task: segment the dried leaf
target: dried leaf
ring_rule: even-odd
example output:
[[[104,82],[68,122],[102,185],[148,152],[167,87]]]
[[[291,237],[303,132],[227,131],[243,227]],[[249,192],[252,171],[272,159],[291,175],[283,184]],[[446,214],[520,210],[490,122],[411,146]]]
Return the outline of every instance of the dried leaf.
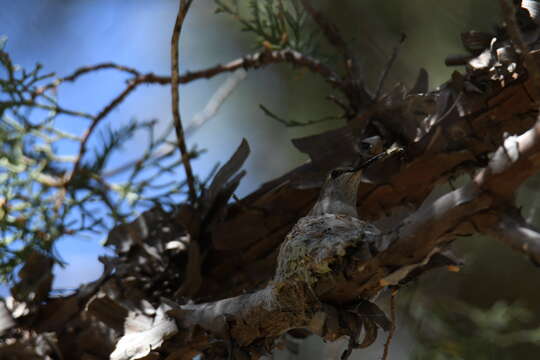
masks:
[[[52,269],[54,262],[51,258],[40,252],[33,250],[31,254],[29,255],[25,264],[19,272],[18,275],[21,280],[11,288],[11,292],[14,298],[19,301],[31,304],[38,304],[47,298],[51,287],[53,278]]]
[[[495,60],[493,55],[491,49],[486,49],[476,57],[468,61],[468,66],[472,70],[486,70],[490,68],[494,63]]]
[[[364,330],[365,328],[365,333],[364,338],[361,343],[358,344],[354,347],[359,348],[364,348],[368,347],[374,343],[376,341],[378,333],[377,325],[372,321],[366,318],[363,322]]]
[[[145,239],[147,238],[150,231],[148,224],[156,224],[161,216],[163,216],[164,212],[159,206],[146,211],[132,222],[128,224],[122,224],[115,227],[110,231],[105,244],[107,246],[114,246],[116,253],[121,254],[129,252],[133,245],[138,244],[143,244]]]
[[[240,145],[230,159],[219,169],[205,195],[205,205],[209,210],[213,205],[213,203],[218,196],[221,190],[228,185],[227,183],[231,177],[237,173],[244,163],[250,153],[250,149],[247,142],[244,138]]]
[[[178,332],[178,328],[174,320],[167,315],[163,305],[156,310],[155,317],[148,316],[138,312],[131,311],[125,321],[125,334],[118,342],[114,351],[110,356],[110,360],[129,360],[140,359],[150,354],[154,350],[158,349],[165,340]]]
[[[355,313],[368,320],[372,321],[380,327],[385,331],[389,330],[391,326],[391,323],[384,312],[375,304],[371,302],[366,300],[362,300],[354,309],[354,313]]]
[[[86,307],[86,311],[108,326],[118,331],[122,331],[123,327],[124,319],[128,316],[128,312],[125,307],[124,307],[105,294],[98,294],[91,299]]]
[[[429,88],[429,76],[427,72],[424,68],[419,69],[419,73],[414,86],[413,87],[409,92],[409,94],[423,94],[428,92]]]
[[[46,360],[53,359],[54,350],[52,348],[51,344],[55,342],[54,336],[49,334],[42,334],[36,335],[29,332],[26,332],[23,337],[16,342],[4,342],[0,343],[0,359],[11,360]]]
[[[12,316],[10,311],[8,310],[4,301],[0,301],[0,336],[4,334],[4,332],[15,326],[15,322]]]

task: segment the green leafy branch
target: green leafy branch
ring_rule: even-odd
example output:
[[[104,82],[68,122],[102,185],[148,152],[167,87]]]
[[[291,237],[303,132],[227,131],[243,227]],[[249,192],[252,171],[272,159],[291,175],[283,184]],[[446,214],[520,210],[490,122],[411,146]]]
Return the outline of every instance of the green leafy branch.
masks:
[[[263,47],[268,50],[273,50],[292,49],[307,55],[314,54],[317,49],[317,31],[311,28],[307,20],[309,18],[299,0],[261,0],[263,1],[250,0],[247,5],[247,9],[239,5],[237,0],[215,0],[216,6],[216,13],[225,13],[230,15],[240,22],[243,31],[250,32],[256,35],[256,43],[258,47]]]
[[[59,260],[54,254],[55,243],[59,238],[89,232],[104,232],[117,223],[126,221],[140,211],[157,203],[163,206],[172,206],[186,196],[186,183],[177,178],[182,162],[174,156],[178,144],[169,140],[170,129],[157,137],[155,133],[155,122],[130,122],[124,126],[106,127],[102,121],[120,104],[142,84],[172,84],[172,77],[144,74],[133,68],[112,63],[104,63],[80,68],[67,77],[56,78],[54,73],[43,73],[39,64],[29,71],[14,64],[4,50],[5,38],[0,39],[0,167],[0,276],[5,280],[13,279],[13,269],[24,261],[31,250],[39,250]],[[229,63],[178,76],[178,83],[186,83],[199,79],[208,78],[240,68],[255,69],[275,63],[289,63],[320,75],[335,88],[345,92],[349,88],[332,69],[309,55],[316,51],[316,34],[308,20],[312,17],[299,0],[279,0],[249,1],[248,6],[241,7],[236,0],[216,0],[217,12],[227,13],[239,20],[244,30],[255,34],[262,50]],[[83,75],[107,69],[116,70],[128,75],[125,89],[94,115],[62,107],[57,100],[55,90],[65,82],[73,82]],[[112,156],[140,132],[148,134],[148,144],[142,156],[115,169],[110,169]],[[91,120],[81,126],[86,129],[83,135],[70,134],[61,130],[55,122],[59,115]],[[205,182],[196,178],[190,181],[191,192],[203,193]],[[184,161],[198,156],[202,152],[195,148],[181,156]],[[299,126],[303,123],[282,121],[290,126]],[[96,145],[96,134],[101,130],[101,139]]]
[[[173,206],[174,201],[185,194],[185,183],[176,179],[182,164],[175,156],[176,144],[168,139],[170,131],[155,135],[156,121],[140,122],[133,120],[122,126],[113,127],[109,125],[100,131],[101,136],[91,151],[81,154],[92,156],[70,155],[70,149],[79,147],[85,138],[61,130],[55,122],[59,114],[96,119],[90,115],[62,109],[51,94],[59,80],[46,84],[55,74],[41,74],[42,68],[38,63],[30,72],[14,64],[1,45],[0,51],[0,277],[4,282],[13,280],[13,270],[24,261],[32,251],[37,250],[47,254],[61,264],[60,258],[55,253],[55,243],[62,237],[88,233],[100,233],[108,231],[115,224],[127,221],[140,212],[159,203],[163,206]],[[138,160],[111,170],[111,158],[140,132],[147,134],[147,145],[143,154]],[[190,158],[196,158],[201,152],[195,148],[188,153]],[[78,171],[73,172],[76,163],[80,163]],[[197,186],[204,186],[197,181]]]

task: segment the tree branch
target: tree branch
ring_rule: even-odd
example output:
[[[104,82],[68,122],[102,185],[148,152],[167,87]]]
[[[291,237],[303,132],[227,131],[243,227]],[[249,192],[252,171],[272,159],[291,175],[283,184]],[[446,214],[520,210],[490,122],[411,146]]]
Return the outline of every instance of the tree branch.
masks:
[[[344,58],[345,65],[349,78],[354,79],[359,75],[356,65],[353,61],[352,54],[348,45],[341,35],[339,30],[336,25],[331,22],[320,12],[313,7],[310,0],[301,0],[303,7],[312,18],[317,25],[321,28],[322,32],[330,44],[335,47],[340,52]]]
[[[257,52],[229,62],[225,64],[219,64],[213,67],[198,71],[185,73],[179,79],[179,84],[188,83],[195,80],[206,78],[211,78],[222,73],[232,72],[238,69],[242,68],[246,70],[253,69],[257,69],[271,64],[282,63],[289,63],[296,66],[306,68],[312,72],[320,75],[332,86],[339,89],[343,89],[344,85],[338,74],[334,72],[331,68],[325,65],[318,60],[291,49],[286,49],[282,50]],[[170,83],[170,77],[147,74],[137,78],[136,82],[147,83],[153,83],[165,85]]]
[[[185,84],[197,80],[204,79],[208,79],[223,73],[233,72],[239,69],[256,69],[273,64],[282,63],[289,63],[295,66],[306,68],[312,72],[320,75],[332,86],[339,89],[344,87],[338,74],[334,72],[331,68],[314,58],[303,54],[297,51],[289,49],[270,51],[267,50],[247,55],[239,59],[234,60],[224,64],[219,64],[209,68],[196,71],[189,71],[179,76],[179,84]],[[167,76],[157,75],[152,73],[142,74],[138,71],[129,67],[112,63],[103,63],[90,66],[81,67],[68,76],[60,78],[53,82],[40,88],[37,92],[42,93],[47,90],[54,88],[65,82],[70,82],[75,81],[82,75],[104,69],[116,69],[127,73],[134,76],[128,80],[137,84],[153,84],[166,85],[171,83],[171,77]]]
[[[510,136],[506,138],[503,144],[495,153],[490,161],[490,165],[478,173],[474,178],[474,182],[490,193],[495,195],[508,202],[513,201],[513,195],[518,186],[528,178],[537,172],[540,164],[540,121],[537,121],[533,128],[521,135],[517,136]]]
[[[350,304],[361,299],[371,299],[389,285],[398,285],[414,270],[428,263],[433,255],[441,250],[442,246],[466,231],[483,231],[487,224],[485,214],[492,209],[496,209],[500,201],[499,195],[490,190],[495,183],[500,183],[503,179],[513,180],[515,173],[515,168],[523,163],[533,166],[531,173],[540,172],[540,161],[531,161],[540,157],[540,142],[534,147],[528,146],[533,138],[537,142],[540,122],[535,127],[515,139],[521,150],[519,158],[511,158],[502,165],[497,155],[473,180],[464,186],[437,199],[429,200],[393,230],[386,233],[377,245],[379,253],[367,260],[358,259],[358,247],[345,247],[339,267],[333,267],[330,274],[321,275],[310,288],[303,282],[284,282],[279,275],[279,267],[274,278],[265,289],[249,294],[205,304],[177,306],[169,313],[176,318],[181,326],[192,330],[198,327],[210,332],[216,337],[232,337],[236,343],[246,348],[262,338],[273,338],[292,328],[299,327],[306,328],[328,339],[350,334],[348,328],[340,326],[329,331],[334,320],[327,308],[321,308],[321,304]],[[506,217],[501,225],[504,230],[502,237],[514,247],[536,258],[540,252],[540,234],[524,224],[517,224]],[[328,259],[323,247],[310,247],[310,257],[314,259]],[[288,256],[289,252],[282,249],[279,256]],[[292,241],[296,235],[289,235],[285,241]],[[519,180],[512,183],[516,188],[520,184]]]
[[[183,165],[186,174],[189,191],[189,200],[194,205],[197,199],[195,185],[195,181],[189,158],[181,119],[179,107],[180,102],[179,89],[179,40],[183,24],[188,11],[193,0],[180,0],[180,4],[173,31],[171,42],[171,75],[172,106],[173,120]]]
[[[130,82],[127,87],[106,106],[93,118],[92,122],[84,134],[81,143],[79,147],[79,151],[75,163],[71,172],[67,178],[61,186],[67,187],[77,176],[79,171],[85,154],[86,154],[88,141],[100,122],[133,91],[135,90],[138,84]]]
[[[166,85],[172,83],[173,77],[155,75],[151,73],[143,75],[131,68],[112,63],[104,63],[78,69],[72,74],[58,80],[39,89],[36,93],[36,96],[59,85],[64,82],[74,81],[82,75],[104,69],[115,69],[132,74],[133,78],[129,79],[127,87],[104,107],[96,116],[80,113],[75,113],[59,107],[53,107],[58,111],[72,115],[82,116],[92,119],[92,122],[84,134],[79,149],[77,160],[69,177],[62,184],[66,187],[79,172],[82,160],[86,152],[89,139],[101,121],[131,93],[141,84],[155,84]],[[252,54],[225,64],[220,64],[210,68],[194,72],[188,72],[177,79],[177,84],[186,83],[205,78],[211,78],[222,73],[232,72],[242,68],[246,69],[255,69],[277,63],[290,63],[294,65],[307,68],[313,72],[319,74],[334,87],[344,90],[344,86],[339,76],[328,67],[314,59],[292,50],[282,50],[280,51],[265,51]],[[188,156],[181,156],[185,167],[185,161],[189,162]],[[177,121],[174,120],[176,130],[178,135]],[[190,186],[190,197],[193,195]]]
[[[125,66],[117,64],[111,62],[103,63],[90,66],[85,66],[80,68],[76,70],[71,74],[65,77],[59,78],[55,81],[40,88],[36,91],[36,96],[46,91],[57,87],[61,84],[65,82],[72,82],[77,80],[80,76],[97,71],[105,69],[115,69],[132,75],[135,77],[140,76],[140,72],[135,69]]]
[[[406,39],[406,35],[401,33],[400,39],[398,43],[394,48],[390,57],[385,67],[384,68],[378,83],[374,97],[375,99],[379,98],[384,88],[384,83],[399,53],[401,46]]]
[[[68,115],[78,117],[89,119],[94,119],[94,116],[84,112],[76,111],[68,109],[55,105],[50,105],[39,103],[34,100],[28,100],[24,101],[0,101],[0,108],[6,108],[22,106],[33,107],[51,111],[54,112]]]
[[[336,47],[344,56],[347,60],[350,59],[350,51],[347,43],[341,35],[337,26],[326,19],[324,15],[320,12],[315,9],[311,4],[311,0],[301,0],[302,4],[304,8],[309,14],[320,28],[330,44]]]
[[[301,0],[303,7],[321,29],[330,44],[336,48],[340,52],[343,57],[346,74],[346,79],[342,82],[345,86],[344,91],[356,113],[364,106],[372,101],[371,97],[364,87],[363,82],[364,80],[360,70],[360,65],[347,43],[340,33],[336,25],[329,21],[321,12],[316,10],[312,5],[310,0]]]
[[[535,264],[540,265],[540,231],[525,221],[515,210],[513,211],[507,211],[500,216],[497,222],[493,227],[484,229],[484,232],[490,236],[501,241],[513,249],[529,257]]]

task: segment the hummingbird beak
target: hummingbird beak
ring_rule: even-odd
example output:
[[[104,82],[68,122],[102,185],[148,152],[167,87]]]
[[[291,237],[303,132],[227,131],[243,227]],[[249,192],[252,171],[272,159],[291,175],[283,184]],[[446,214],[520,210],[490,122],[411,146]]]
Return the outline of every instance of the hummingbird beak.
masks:
[[[363,169],[367,167],[373,163],[380,159],[382,159],[388,156],[387,152],[382,152],[378,154],[371,157],[363,162],[358,163],[357,165],[352,168],[353,171],[357,171]]]
[[[404,152],[403,148],[394,143],[391,147],[386,150],[379,153],[371,157],[365,161],[353,167],[353,170],[357,170],[362,169],[367,167],[378,160],[385,159],[395,154]]]

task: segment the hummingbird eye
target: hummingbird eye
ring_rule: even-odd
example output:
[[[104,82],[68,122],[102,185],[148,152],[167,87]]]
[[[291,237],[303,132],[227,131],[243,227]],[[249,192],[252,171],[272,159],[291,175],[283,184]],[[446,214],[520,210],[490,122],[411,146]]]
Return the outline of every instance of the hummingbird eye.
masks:
[[[329,174],[331,179],[335,179],[341,175],[348,172],[352,172],[355,171],[351,168],[336,168],[338,169],[333,169]]]
[[[340,175],[344,172],[343,171],[339,169],[335,169],[330,172],[330,177],[331,179],[335,179]]]

